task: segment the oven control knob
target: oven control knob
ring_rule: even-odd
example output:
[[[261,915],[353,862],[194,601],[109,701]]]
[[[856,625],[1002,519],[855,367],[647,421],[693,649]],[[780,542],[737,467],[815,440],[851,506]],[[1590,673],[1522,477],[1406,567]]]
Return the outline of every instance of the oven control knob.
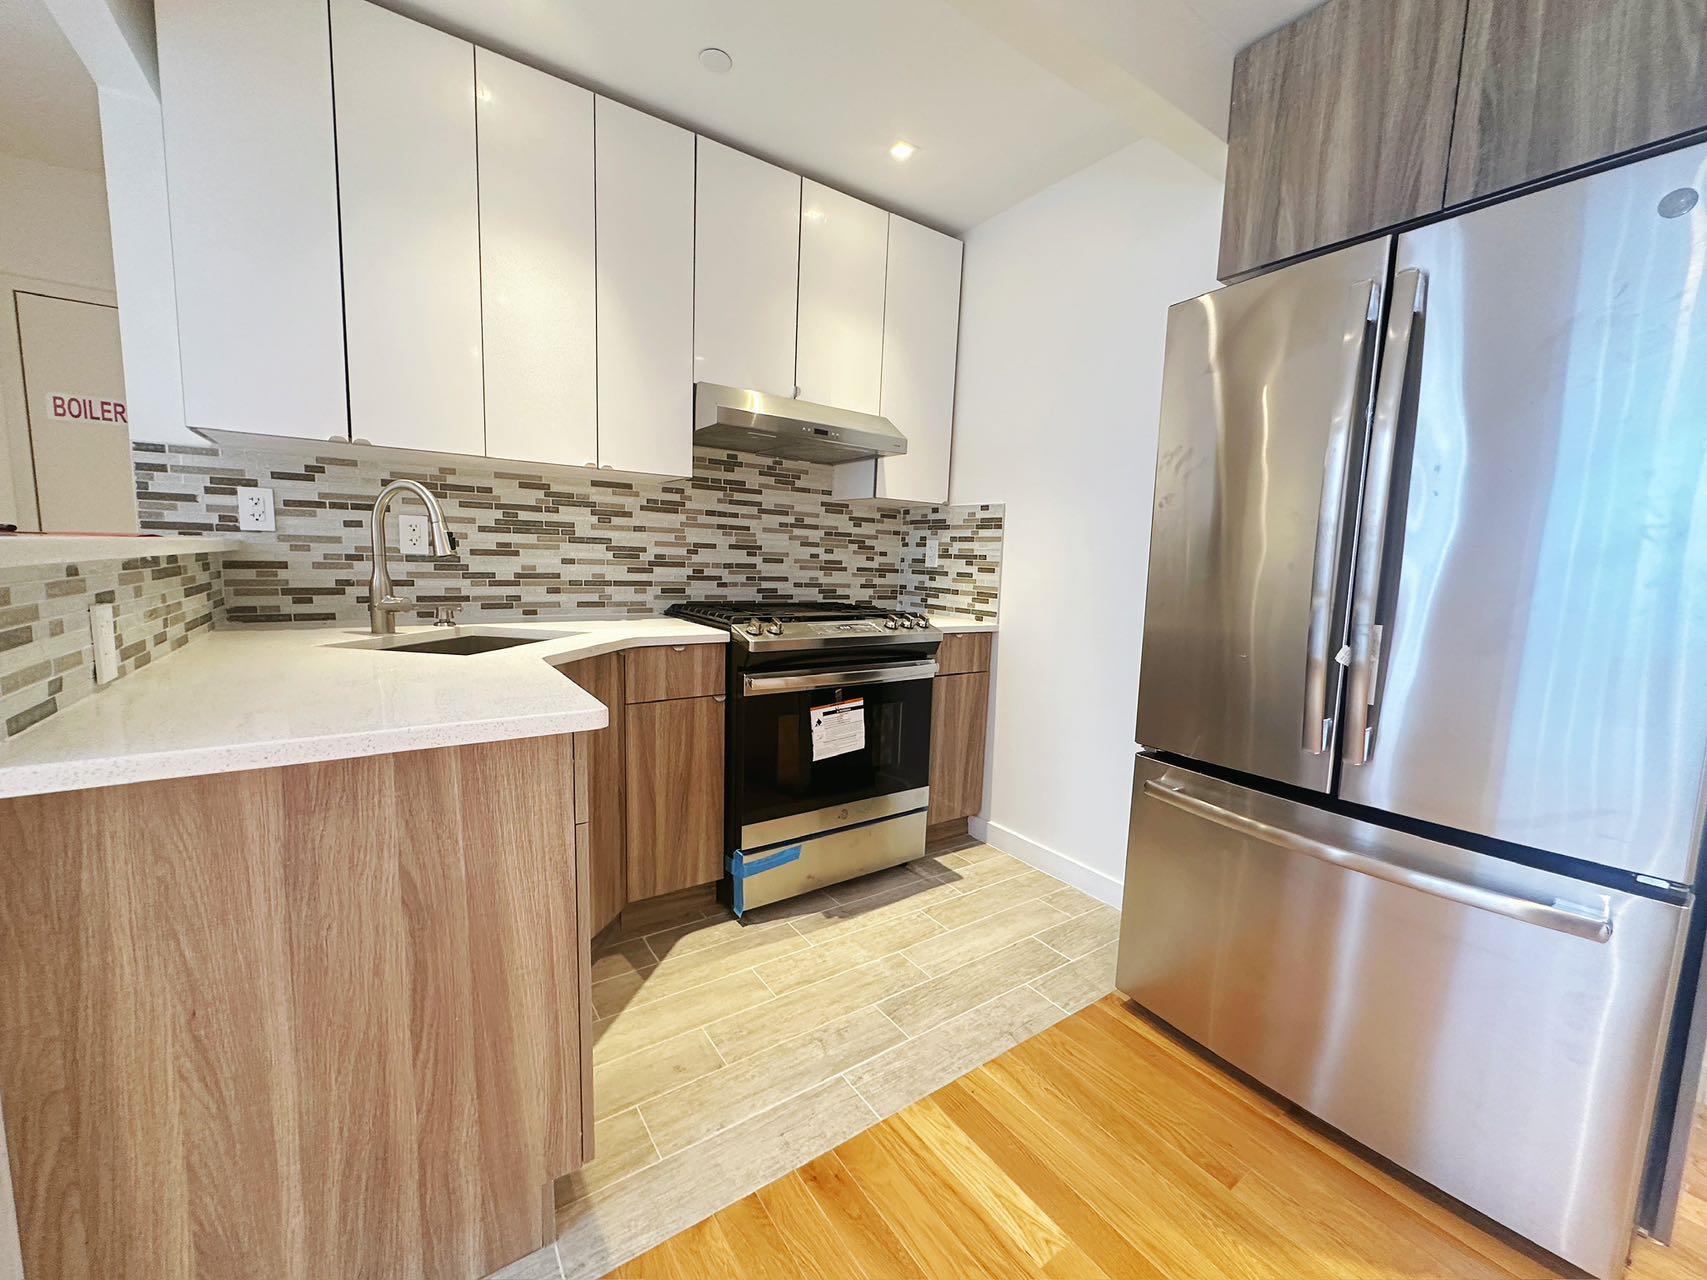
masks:
[[[759,622],[754,621],[747,624],[744,628],[749,635],[758,636],[763,633],[763,627]]]
[[[884,625],[885,629],[892,631],[899,629],[899,621],[893,615],[885,619]]]
[[[772,620],[768,625],[766,629],[772,635],[780,636],[783,632],[783,628],[780,621]]]

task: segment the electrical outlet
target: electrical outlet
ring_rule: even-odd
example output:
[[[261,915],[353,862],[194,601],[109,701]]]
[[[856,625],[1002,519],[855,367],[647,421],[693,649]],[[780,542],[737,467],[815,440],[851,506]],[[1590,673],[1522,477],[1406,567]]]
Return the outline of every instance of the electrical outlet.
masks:
[[[925,536],[925,567],[930,568],[939,567],[940,561],[938,535],[931,533]]]
[[[89,609],[95,681],[98,685],[108,684],[119,676],[119,661],[115,617],[115,607],[111,604],[96,604]]]
[[[400,534],[400,549],[405,556],[423,556],[429,554],[428,530],[429,520],[423,516],[404,515],[399,518]]]
[[[238,491],[238,511],[239,529],[246,531],[274,531],[276,527],[274,509],[274,495],[272,489],[246,486]]]

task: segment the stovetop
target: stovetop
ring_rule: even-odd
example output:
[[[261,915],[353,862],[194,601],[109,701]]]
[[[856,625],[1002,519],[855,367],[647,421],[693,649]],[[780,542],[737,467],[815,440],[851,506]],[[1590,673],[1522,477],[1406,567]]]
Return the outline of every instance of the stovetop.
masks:
[[[801,647],[822,648],[868,646],[878,642],[913,645],[935,644],[942,638],[924,614],[895,610],[873,605],[833,601],[694,601],[671,605],[668,615],[729,630],[738,642],[751,649]]]

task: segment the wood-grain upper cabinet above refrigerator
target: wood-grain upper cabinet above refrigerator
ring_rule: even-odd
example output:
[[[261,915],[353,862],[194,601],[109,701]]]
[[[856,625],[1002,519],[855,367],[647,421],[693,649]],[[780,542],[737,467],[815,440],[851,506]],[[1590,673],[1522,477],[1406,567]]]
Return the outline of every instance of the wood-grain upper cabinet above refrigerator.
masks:
[[[1467,0],[1331,0],[1317,9],[1242,50],[1235,60],[1219,276],[1224,279],[1438,211],[1442,206]]]
[[[885,279],[889,217],[883,210],[808,180],[803,187],[799,284],[799,322],[796,373],[799,399],[868,414],[879,414],[883,373]]]
[[[489,457],[582,466],[597,465],[593,100],[592,92],[483,49],[476,49],[480,259],[486,437],[484,450]]]
[[[476,455],[484,454],[479,207],[477,184],[474,48],[468,43],[360,0],[332,0],[331,12],[351,427],[351,436],[374,444]]]
[[[1454,205],[1707,127],[1707,3],[1702,0],[1470,0],[1446,200]]]
[[[695,202],[694,379],[786,398],[794,397],[802,180],[800,176],[701,136],[698,140]]]
[[[692,472],[695,136],[690,132],[601,96],[595,104],[596,161],[599,466],[609,469],[686,477]]]

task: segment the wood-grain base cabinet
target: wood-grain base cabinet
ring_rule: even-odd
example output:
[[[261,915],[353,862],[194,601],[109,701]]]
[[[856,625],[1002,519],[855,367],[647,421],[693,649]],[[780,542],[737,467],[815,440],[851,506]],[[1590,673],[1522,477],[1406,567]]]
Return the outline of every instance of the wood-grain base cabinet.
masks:
[[[571,740],[554,736],[0,800],[0,1080],[27,1276],[41,1280],[393,1277],[469,1280],[534,1251],[552,1237],[551,1182],[583,1163],[590,1054],[583,871],[575,856]]]
[[[982,809],[985,767],[985,743],[990,680],[988,671],[936,677],[933,690],[929,825],[968,819]]]
[[[719,880],[723,874],[725,743],[725,703],[722,695],[630,703],[625,712],[627,897],[636,901]]]

